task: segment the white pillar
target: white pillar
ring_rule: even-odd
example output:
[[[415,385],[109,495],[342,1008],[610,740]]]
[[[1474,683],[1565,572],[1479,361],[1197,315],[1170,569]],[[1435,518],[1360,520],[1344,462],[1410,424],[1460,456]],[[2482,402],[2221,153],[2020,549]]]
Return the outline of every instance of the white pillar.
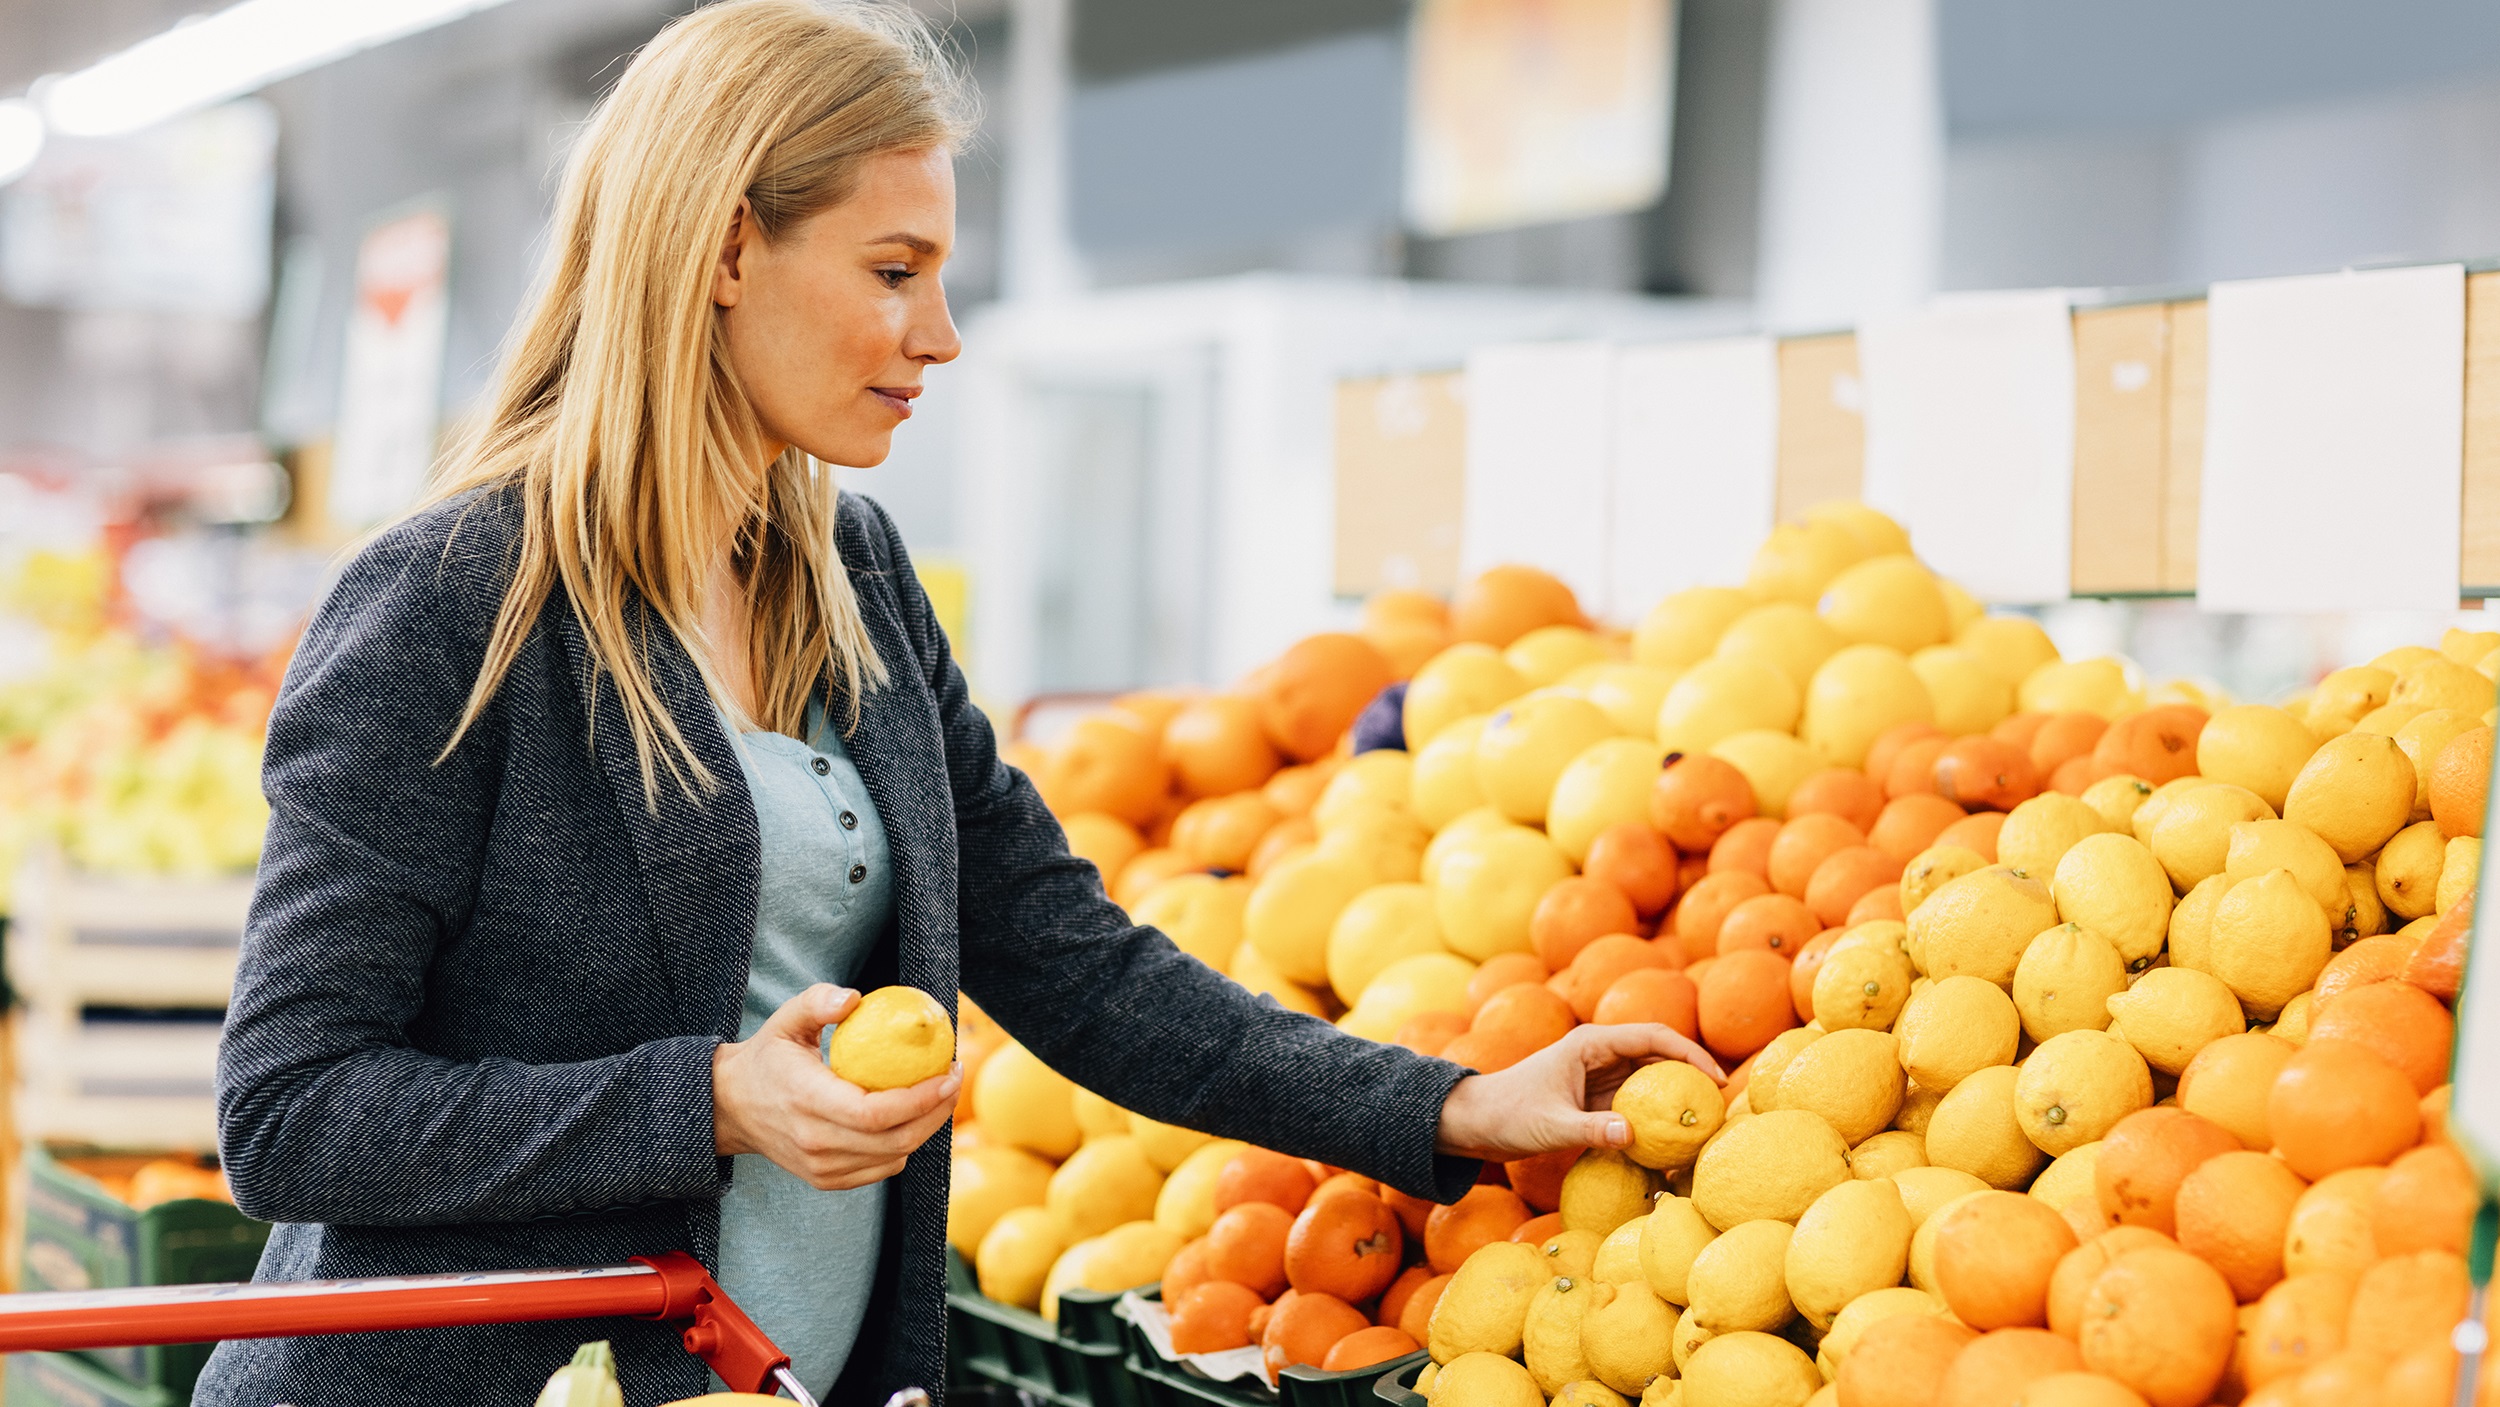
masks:
[[[1074,241],[1070,212],[1068,130],[1073,0],[1012,0],[1010,72],[1003,126],[1006,142],[1003,226],[1003,293],[1012,299],[1048,298],[1079,291],[1086,281]]]
[[[1775,0],[1770,41],[1765,107],[1758,301],[1767,326],[1784,332],[1842,327],[1918,306],[1934,290],[1941,234],[1944,134],[1935,0]]]

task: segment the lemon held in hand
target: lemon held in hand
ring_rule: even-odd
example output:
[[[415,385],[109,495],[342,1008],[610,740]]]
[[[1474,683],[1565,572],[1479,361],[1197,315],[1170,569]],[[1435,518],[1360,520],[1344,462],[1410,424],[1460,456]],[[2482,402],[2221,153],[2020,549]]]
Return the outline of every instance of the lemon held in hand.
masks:
[[[848,1017],[838,1024],[830,1042],[828,1064],[834,1074],[870,1092],[905,1087],[948,1073],[954,1057],[955,1033],[946,1012],[936,1000],[918,988],[897,985],[864,994]]]

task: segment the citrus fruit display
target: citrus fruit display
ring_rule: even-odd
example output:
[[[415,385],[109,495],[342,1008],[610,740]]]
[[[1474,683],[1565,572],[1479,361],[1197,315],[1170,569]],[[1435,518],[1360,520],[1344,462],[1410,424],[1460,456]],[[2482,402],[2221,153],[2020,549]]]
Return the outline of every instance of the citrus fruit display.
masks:
[[[2123,659],[2067,660],[2028,617],[1989,614],[1917,562],[1900,527],[1859,504],[1825,504],[1772,534],[1743,585],[1679,592],[1625,631],[1589,620],[1561,582],[1523,566],[1485,574],[1448,606],[1410,591],[1374,599],[1358,629],[1298,645],[1231,692],[1133,694],[1046,745],[1014,748],[1116,901],[1246,988],[1352,1033],[1492,1073],[1530,1059],[1582,1024],[1663,1023],[1708,1048],[1731,1072],[1724,1085],[1684,1065],[1648,1066],[1612,1096],[1633,1135],[1626,1150],[1567,1150],[1494,1167],[1459,1201],[1437,1207],[1349,1172],[1127,1116],[1054,1075],[965,1006],[969,1106],[958,1122],[952,1237],[991,1294],[1048,1310],[1056,1289],[1160,1284],[1179,1352],[1258,1347],[1269,1367],[1351,1368],[1421,1352],[1431,1401],[1865,1404],[1952,1401],[2201,1404],[2450,1401],[2475,1179],[2446,1133],[2448,1060],[2480,857],[2500,636],[2459,630],[2340,671],[2280,703],[2236,703],[2199,684],[2150,685]]]

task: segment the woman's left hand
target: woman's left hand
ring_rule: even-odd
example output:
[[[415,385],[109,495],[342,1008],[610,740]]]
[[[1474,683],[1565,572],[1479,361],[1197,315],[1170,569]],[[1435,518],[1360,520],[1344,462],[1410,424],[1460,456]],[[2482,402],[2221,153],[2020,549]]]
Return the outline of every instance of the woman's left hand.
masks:
[[[1569,1148],[1622,1148],[1632,1141],[1629,1124],[1610,1110],[1615,1091],[1641,1066],[1664,1060],[1684,1060],[1723,1084],[1724,1073],[1705,1049],[1668,1026],[1653,1024],[1579,1027],[1553,1045],[1499,1072],[1465,1077],[1457,1083],[1443,1104],[1437,1134],[1437,1150],[1448,1155],[1506,1161]]]

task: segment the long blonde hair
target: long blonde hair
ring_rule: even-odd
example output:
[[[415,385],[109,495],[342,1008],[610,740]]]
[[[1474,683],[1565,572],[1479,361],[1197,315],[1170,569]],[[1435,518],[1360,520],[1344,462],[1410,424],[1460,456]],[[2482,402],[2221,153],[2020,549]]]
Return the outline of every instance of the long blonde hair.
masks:
[[[691,793],[715,783],[655,689],[635,598],[689,646],[716,697],[727,697],[699,648],[702,590],[717,543],[730,536],[753,605],[749,646],[761,727],[798,734],[818,687],[847,696],[855,720],[861,695],[887,681],[836,547],[833,473],[794,447],[757,472],[764,435],[731,369],[710,288],[725,236],[742,199],[767,240],[850,195],[869,156],[957,144],[971,127],[970,101],[958,68],[919,19],[899,7],[854,0],[724,0],[671,23],[634,59],[578,137],[557,198],[547,279],[505,353],[484,414],[427,499],[432,504],[485,485],[515,488],[525,508],[516,569],[447,756],[492,700],[552,590],[561,583],[599,669],[615,684],[640,762],[647,806],[657,807],[660,768]]]

